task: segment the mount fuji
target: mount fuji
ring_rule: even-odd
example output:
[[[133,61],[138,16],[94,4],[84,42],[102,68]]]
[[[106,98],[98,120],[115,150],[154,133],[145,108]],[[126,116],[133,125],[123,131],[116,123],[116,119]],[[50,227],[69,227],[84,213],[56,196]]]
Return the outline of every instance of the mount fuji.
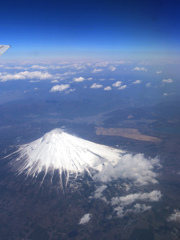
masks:
[[[15,153],[19,156],[11,163],[16,169],[18,174],[24,173],[28,176],[36,177],[42,172],[44,172],[43,181],[49,172],[53,178],[55,171],[59,171],[60,181],[62,185],[62,177],[64,174],[66,185],[68,182],[69,178],[71,175],[76,177],[86,172],[91,176],[91,172],[100,172],[106,167],[110,164],[114,167],[121,158],[124,151],[106,146],[94,143],[69,134],[61,129],[55,129],[45,134],[43,137],[42,137],[30,143],[23,145],[19,146],[19,149]]]
[[[74,235],[73,239],[86,239],[86,225],[101,231],[102,237],[105,230],[109,224],[116,233],[121,225],[126,227],[127,220],[144,213],[144,212],[151,213],[151,209],[155,209],[157,202],[161,201],[162,196],[158,183],[159,170],[161,166],[159,157],[147,158],[142,153],[134,154],[118,149],[91,142],[70,134],[61,128],[57,128],[47,133],[38,139],[29,143],[17,146],[16,151],[10,148],[11,153],[5,157],[6,161],[2,161],[1,175],[1,191],[3,198],[2,202],[5,207],[0,218],[0,221],[6,213],[6,224],[14,227],[11,232],[13,239],[22,239],[22,235],[18,238],[13,237],[23,232],[28,225],[29,232],[25,235],[24,233],[24,239],[69,239]],[[11,224],[11,212],[15,210],[15,220]],[[93,233],[91,235],[90,239],[94,239]],[[30,219],[27,223],[27,217]],[[2,239],[10,239],[6,237]],[[8,208],[6,204],[9,203]]]

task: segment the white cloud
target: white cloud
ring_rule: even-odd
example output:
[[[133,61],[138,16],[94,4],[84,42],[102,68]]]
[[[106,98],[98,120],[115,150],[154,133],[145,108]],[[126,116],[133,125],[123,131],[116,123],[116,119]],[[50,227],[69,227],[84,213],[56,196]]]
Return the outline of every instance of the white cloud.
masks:
[[[132,70],[137,71],[146,71],[148,70],[144,67],[136,67]]]
[[[114,205],[119,205],[123,207],[127,205],[131,205],[134,202],[138,200],[152,202],[156,201],[154,202],[156,202],[160,200],[162,196],[161,192],[156,190],[153,191],[149,193],[140,193],[130,194],[125,196],[117,197],[113,197],[111,200],[111,204]]]
[[[122,81],[118,81],[115,83],[111,85],[114,87],[119,87],[122,83]]]
[[[111,199],[111,204],[112,206],[117,205],[114,209],[118,217],[122,218],[123,217],[129,213],[141,213],[143,212],[151,209],[151,206],[147,206],[143,203],[138,203],[134,204],[134,202],[139,201],[152,202],[156,202],[160,200],[162,196],[161,192],[156,190],[153,191],[149,193],[139,193],[131,194],[124,196],[119,197],[115,197]],[[135,205],[131,206],[129,206],[133,204]]]
[[[89,88],[99,89],[97,88],[102,88],[104,86],[96,83],[95,83]]]
[[[108,68],[111,70],[109,71],[115,71],[116,69],[117,68],[112,66]]]
[[[116,213],[118,217],[123,218],[126,214],[125,210],[124,212],[124,207],[119,206],[115,208],[114,209],[114,210]]]
[[[86,79],[82,77],[78,77],[80,78],[74,78],[72,79],[76,82],[82,82]]]
[[[175,221],[180,222],[180,211],[176,209],[175,211],[174,209],[174,213],[170,215],[168,219],[166,220],[171,221]]]
[[[71,87],[70,86],[69,84],[62,84],[60,85],[56,85],[51,88],[50,92],[56,92],[56,91],[60,92],[65,90]]]
[[[80,219],[79,224],[82,224],[83,225],[89,222],[92,216],[93,215],[88,213],[86,214]]]
[[[161,71],[156,71],[157,74],[161,74],[163,72]]]
[[[118,88],[118,90],[122,90],[128,87],[126,86],[128,85],[122,85],[122,86]]]
[[[103,191],[108,187],[105,185],[103,185],[99,187],[95,190],[93,198],[97,198],[95,199],[102,198],[103,197],[103,193],[102,195]]]
[[[120,206],[119,206],[115,208],[114,209],[114,210],[116,213],[118,217],[122,218],[129,213],[133,212],[134,213],[141,213],[143,212],[151,209],[151,206],[147,206],[144,204],[140,204],[138,203],[134,205],[133,208],[125,210],[125,208]]]
[[[36,78],[35,79],[45,80],[43,79],[48,79],[53,76],[47,72],[33,71],[35,72],[23,71],[25,72],[21,72],[13,74],[5,74],[7,75],[0,74],[0,78],[2,82],[8,81],[11,80],[19,80],[32,79]]]
[[[151,83],[147,83],[146,86],[147,87],[151,87]]]
[[[144,204],[140,204],[138,203],[134,205],[134,209],[131,210],[136,213],[141,212],[143,212],[151,209],[151,206],[147,206]]]
[[[170,78],[168,79],[163,79],[162,82],[165,83],[172,83],[174,81]]]
[[[95,69],[91,72],[94,73],[95,73],[103,71],[103,69]]]
[[[108,86],[103,89],[106,91],[110,91],[112,89],[110,88],[112,87]]]
[[[147,185],[152,182],[153,184],[157,183],[157,179],[156,181],[157,174],[152,170],[156,167],[161,167],[160,162],[158,158],[146,159],[143,154],[138,154],[134,155],[130,154],[124,154],[115,166],[114,166],[110,164],[107,166],[100,172],[94,175],[94,179],[103,182],[108,182],[112,180],[116,180],[120,178],[125,180],[129,180],[133,181],[134,184],[138,186],[143,185]]]
[[[132,83],[133,84],[140,84],[141,82],[141,80],[137,80]]]
[[[92,80],[94,78],[88,78],[88,80]]]
[[[51,81],[51,83],[58,83],[60,81],[56,80],[52,80],[54,81]]]

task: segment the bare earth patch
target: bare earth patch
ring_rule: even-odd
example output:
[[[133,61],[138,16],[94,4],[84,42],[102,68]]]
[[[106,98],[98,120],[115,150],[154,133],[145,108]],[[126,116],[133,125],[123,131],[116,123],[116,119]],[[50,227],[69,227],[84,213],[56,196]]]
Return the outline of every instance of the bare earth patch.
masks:
[[[125,137],[126,138],[130,138],[132,139],[144,141],[158,142],[162,141],[159,138],[145,135],[141,134],[137,129],[125,128],[107,128],[97,127],[96,130],[96,134],[99,135],[117,136]]]

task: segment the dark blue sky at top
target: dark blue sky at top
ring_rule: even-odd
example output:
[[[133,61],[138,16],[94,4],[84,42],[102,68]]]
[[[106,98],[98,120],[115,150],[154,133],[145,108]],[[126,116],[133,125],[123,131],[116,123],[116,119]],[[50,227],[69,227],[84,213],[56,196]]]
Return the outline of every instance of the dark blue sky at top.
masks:
[[[156,58],[178,58],[180,47],[180,16],[179,12],[180,6],[180,2],[160,0],[155,1],[114,0],[110,1],[94,0],[76,0],[56,1],[36,0],[8,1],[1,2],[0,29],[0,44],[9,44],[13,47],[7,52],[5,57],[57,57],[98,57],[125,58],[130,59],[136,57],[142,59],[147,57]]]

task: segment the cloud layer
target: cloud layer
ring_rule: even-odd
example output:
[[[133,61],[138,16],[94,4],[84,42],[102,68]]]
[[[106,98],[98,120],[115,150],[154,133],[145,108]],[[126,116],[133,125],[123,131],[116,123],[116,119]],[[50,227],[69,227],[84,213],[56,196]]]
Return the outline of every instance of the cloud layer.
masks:
[[[0,73],[0,80],[3,82],[13,80],[17,80],[34,79],[38,79],[42,80],[51,78],[53,76],[47,72],[33,71],[35,72],[23,71],[25,72],[21,72],[13,74],[9,74],[3,75],[4,74]]]

